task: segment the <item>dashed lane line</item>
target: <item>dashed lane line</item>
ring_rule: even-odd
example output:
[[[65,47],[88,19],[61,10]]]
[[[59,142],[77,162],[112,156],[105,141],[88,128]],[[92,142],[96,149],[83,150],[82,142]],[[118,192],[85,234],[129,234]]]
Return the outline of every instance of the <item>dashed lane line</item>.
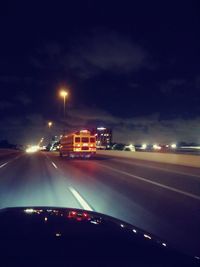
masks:
[[[131,162],[125,161],[123,160],[113,159],[113,161],[124,163],[130,165],[140,166],[142,167],[155,169],[160,170],[167,172],[174,173],[180,175],[195,177],[200,178],[200,175],[196,174],[189,173],[185,172],[167,169],[162,167],[154,166],[146,164]]]
[[[82,207],[82,208],[86,210],[93,211],[93,210],[87,202],[83,198],[73,187],[69,187],[69,189],[73,195]]]
[[[184,195],[188,197],[190,197],[194,199],[200,200],[200,196],[190,193],[174,188],[157,182],[147,179],[143,177],[138,176],[124,171],[119,170],[109,166],[103,165],[105,164],[99,164],[98,162],[98,165],[111,170],[115,172],[117,172],[124,175],[131,177],[144,182],[160,187],[177,193]]]
[[[51,162],[54,167],[54,168],[58,169],[57,165],[53,162]]]

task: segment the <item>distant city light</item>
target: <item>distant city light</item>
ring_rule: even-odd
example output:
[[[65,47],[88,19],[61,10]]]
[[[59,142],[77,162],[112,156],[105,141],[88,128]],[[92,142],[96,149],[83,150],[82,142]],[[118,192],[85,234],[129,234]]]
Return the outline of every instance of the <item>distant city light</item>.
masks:
[[[171,143],[171,148],[175,149],[176,147],[177,149],[177,146],[174,142],[172,145]]]
[[[61,233],[56,233],[56,235],[55,233],[56,237],[60,237],[61,235]]]
[[[145,149],[144,150],[147,148],[147,144],[142,144],[141,149]]]
[[[160,148],[162,147],[156,144],[154,144],[153,147],[153,149],[158,150],[162,149]]]
[[[135,152],[135,146],[133,144],[129,144],[129,145],[124,146],[124,150],[126,150],[130,151]]]
[[[99,127],[96,129],[101,131],[102,130],[106,130],[106,128],[104,127]]]
[[[34,209],[29,208],[31,209],[25,209],[24,212],[26,213],[30,213],[30,214],[34,212]]]

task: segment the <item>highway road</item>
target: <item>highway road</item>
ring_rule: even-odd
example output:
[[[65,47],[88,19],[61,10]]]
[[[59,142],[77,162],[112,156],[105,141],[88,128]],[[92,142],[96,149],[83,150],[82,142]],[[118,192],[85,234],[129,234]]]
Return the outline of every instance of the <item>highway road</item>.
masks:
[[[22,206],[49,206],[83,208],[107,214],[123,220],[163,238],[170,244],[187,252],[194,255],[200,255],[200,168],[196,168],[173,165],[140,160],[100,156],[100,155],[91,160],[70,159],[60,158],[57,153],[45,152],[40,152],[29,154],[14,151],[9,153],[0,152],[0,208]]]

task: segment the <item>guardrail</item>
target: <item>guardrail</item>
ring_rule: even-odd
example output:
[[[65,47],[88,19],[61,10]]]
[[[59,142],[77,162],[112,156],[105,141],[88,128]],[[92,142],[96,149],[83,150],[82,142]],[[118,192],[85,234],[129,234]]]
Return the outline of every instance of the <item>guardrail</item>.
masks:
[[[116,157],[134,159],[145,160],[163,163],[173,164],[185,166],[196,167],[200,167],[200,156],[196,155],[191,155],[177,154],[167,153],[147,152],[137,152],[123,151],[103,150],[98,150],[96,155],[102,155]]]

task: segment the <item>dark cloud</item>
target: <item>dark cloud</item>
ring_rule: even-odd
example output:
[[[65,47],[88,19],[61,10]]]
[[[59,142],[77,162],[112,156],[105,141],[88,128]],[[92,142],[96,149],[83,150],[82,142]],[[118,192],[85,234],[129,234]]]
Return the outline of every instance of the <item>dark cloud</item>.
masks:
[[[35,56],[31,58],[31,62],[36,68],[47,69],[63,69],[65,72],[70,71],[82,78],[90,78],[105,71],[120,74],[126,74],[133,71],[137,71],[144,67],[148,67],[148,54],[141,46],[134,42],[128,37],[115,32],[97,33],[93,32],[87,37],[77,37],[76,41],[70,42],[66,50],[64,44],[56,42],[52,42],[45,45],[42,49],[38,49]]]
[[[19,94],[18,96],[17,94],[16,100],[20,103],[25,106],[29,105],[31,102],[31,100],[27,95],[23,94]]]
[[[25,145],[30,143],[35,144],[42,138],[40,137],[45,137],[46,141],[50,139],[51,135],[55,134],[57,128],[53,129],[54,133],[50,132],[47,126],[47,121],[42,115],[38,114],[34,113],[36,114],[24,114],[24,116],[16,116],[14,115],[0,120],[0,126],[1,130],[0,135],[0,140],[4,139],[8,139],[10,141],[14,143],[23,144]],[[58,128],[58,134],[61,130],[61,128]]]
[[[130,1],[130,6],[108,1],[88,9],[88,5],[81,1],[81,9],[78,3],[72,4],[75,8],[64,8],[60,11],[60,6],[52,5],[52,12],[49,12],[50,5],[39,6],[29,7],[28,12],[18,4],[10,10],[9,16],[1,21],[2,26],[0,48],[1,55],[0,70],[0,116],[0,135],[6,135],[6,128],[10,138],[20,138],[23,142],[32,136],[37,140],[38,136],[46,132],[46,118],[55,120],[55,132],[62,131],[62,123],[60,119],[62,103],[57,91],[60,85],[69,85],[70,96],[67,103],[69,108],[67,124],[70,131],[80,127],[104,125],[113,128],[115,141],[131,142],[148,141],[157,142],[198,139],[200,110],[199,104],[200,100],[199,90],[200,86],[199,71],[199,42],[197,37],[199,32],[199,26],[196,8],[188,6],[180,12],[180,5],[167,6],[163,9],[153,8],[151,2],[148,7],[142,5],[138,12],[137,6]],[[188,18],[188,10],[191,10]],[[42,115],[33,115],[38,113]]]
[[[170,94],[180,89],[184,86],[185,86],[186,82],[184,79],[171,79],[167,81],[162,83],[160,87],[160,91],[164,94]]]
[[[53,70],[60,68],[60,67],[64,68],[63,61],[66,55],[64,54],[66,53],[63,49],[62,44],[57,42],[47,42],[42,46],[35,48],[35,54],[30,56],[30,62],[35,68],[44,70],[55,69]]]
[[[24,93],[20,93],[11,97],[13,98],[10,101],[6,100],[4,100],[0,101],[0,109],[1,111],[8,110],[6,111],[11,110],[18,108],[17,109],[19,108],[19,103],[22,106],[26,106],[30,104],[31,103],[31,99],[26,95]]]
[[[138,71],[143,67],[147,66],[147,60],[148,56],[146,51],[141,47],[137,44],[132,41],[127,37],[113,32],[108,33],[100,34],[94,34],[83,41],[76,43],[72,48],[68,57],[68,63],[71,69],[78,71],[81,76],[88,78],[103,71],[115,72],[120,74],[129,73],[133,71]]]
[[[200,116],[195,118],[186,120],[182,118],[177,118],[169,120],[168,119],[162,120],[159,114],[157,113],[147,116],[139,116],[126,119],[119,117],[114,116],[102,110],[85,109],[81,110],[76,109],[71,111],[68,120],[68,124],[71,129],[75,129],[89,125],[102,126],[111,127],[114,131],[114,141],[119,142],[130,143],[128,142],[137,143],[145,142],[150,143],[166,143],[183,141],[194,142],[200,143],[199,133],[200,129]]]
[[[14,105],[13,103],[5,100],[4,101],[0,101],[0,110],[4,110],[12,108]]]
[[[194,81],[195,87],[196,89],[200,89],[200,75],[197,75],[196,79],[195,77],[195,83]]]
[[[199,135],[200,129],[200,116],[194,117],[196,118],[186,120],[181,118],[177,118],[169,120],[165,119],[166,120],[161,119],[159,114],[157,113],[147,116],[139,116],[126,119],[120,117],[114,116],[109,113],[99,109],[98,110],[90,108],[85,108],[81,109],[71,109],[68,113],[65,125],[68,133],[83,128],[88,128],[98,126],[102,126],[111,127],[113,130],[113,141],[125,143],[167,143],[184,141],[200,143],[200,139]],[[63,133],[63,121],[55,121],[52,129],[48,129],[47,124],[47,119],[41,115],[34,113],[36,114],[27,114],[22,117],[14,116],[0,120],[0,129],[1,127],[0,139],[9,139],[10,141],[24,144],[31,143],[35,143],[39,141],[41,137],[45,137],[45,142],[48,142],[50,137],[53,135],[58,135]]]
[[[15,83],[13,84],[20,83],[29,83],[33,81],[33,80],[31,76],[25,76],[23,77],[11,75],[5,75],[3,76],[4,75],[0,76],[0,83],[4,83],[8,84],[8,83],[10,84]]]

